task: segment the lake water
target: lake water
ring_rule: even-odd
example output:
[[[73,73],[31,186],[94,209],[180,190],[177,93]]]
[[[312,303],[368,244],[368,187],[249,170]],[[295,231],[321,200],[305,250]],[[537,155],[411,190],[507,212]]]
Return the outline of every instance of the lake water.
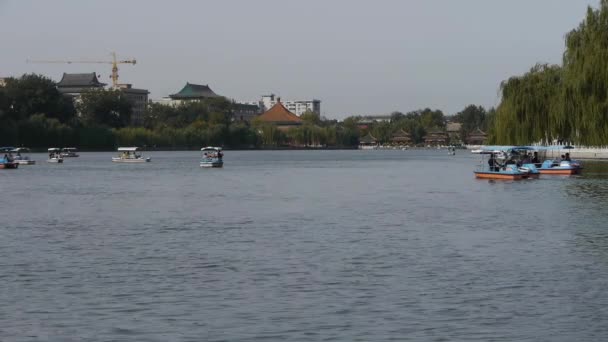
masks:
[[[39,164],[0,171],[0,341],[494,341],[606,341],[608,332],[608,164],[588,163],[582,177],[544,176],[540,179],[514,182],[474,180],[473,171],[478,158],[460,150],[456,156],[434,151],[226,151],[225,169],[199,169],[199,152],[150,152],[152,163],[132,165],[110,163],[113,153],[81,153],[81,157],[66,159],[64,165],[46,164],[44,154],[32,154]]]

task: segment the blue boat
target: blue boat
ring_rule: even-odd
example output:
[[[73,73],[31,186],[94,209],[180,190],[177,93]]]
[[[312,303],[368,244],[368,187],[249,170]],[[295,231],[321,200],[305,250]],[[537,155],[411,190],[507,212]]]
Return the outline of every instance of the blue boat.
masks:
[[[504,159],[505,152],[500,150],[481,150],[473,152],[482,155],[482,161],[478,170],[474,171],[475,177],[479,179],[504,180],[519,180],[530,177],[528,170],[522,170],[515,164],[500,163],[498,156],[503,156],[499,159]],[[486,156],[489,157],[486,162]]]
[[[17,169],[19,164],[13,160],[13,158],[6,154],[2,156],[0,156],[0,169]]]
[[[564,154],[565,159],[561,159],[563,158],[545,160],[541,165],[539,165],[538,169],[541,174],[558,175],[572,175],[579,174],[583,171],[583,167],[580,161],[570,159],[568,152]],[[558,151],[572,149],[574,148],[571,146],[549,146],[545,147],[538,147],[537,149],[542,152],[546,153],[548,151]]]
[[[494,167],[488,165],[488,169],[500,170],[513,169],[513,167],[506,168],[513,165],[515,169],[523,174],[521,178],[537,178],[540,176],[540,172],[537,166],[532,159],[532,153],[535,152],[535,148],[528,146],[487,146],[474,152],[482,154],[494,156]]]

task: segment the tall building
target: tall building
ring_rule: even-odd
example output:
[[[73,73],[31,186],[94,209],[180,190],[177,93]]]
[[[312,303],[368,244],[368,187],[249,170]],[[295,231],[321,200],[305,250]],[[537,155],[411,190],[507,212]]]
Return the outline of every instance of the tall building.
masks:
[[[149,91],[145,89],[141,89],[133,88],[131,84],[119,84],[119,89],[132,104],[132,110],[131,123],[134,125],[143,125],[143,117],[147,107],[148,103],[148,99]]]
[[[64,95],[72,98],[76,102],[80,101],[81,94],[90,91],[103,89],[107,84],[99,82],[97,75],[94,73],[84,73],[72,74],[64,73],[61,80],[57,85],[57,89]],[[131,123],[135,125],[141,124],[143,120],[143,115],[146,109],[149,91],[145,89],[132,88],[132,84],[119,84],[119,89],[132,104],[132,110]]]
[[[321,101],[316,99],[308,100],[280,100],[280,98],[275,96],[275,94],[271,94],[269,95],[263,95],[260,101],[251,103],[258,103],[262,111],[266,111],[273,107],[277,102],[281,102],[286,109],[295,114],[299,116],[307,111],[311,111],[321,116],[321,111],[320,107]]]

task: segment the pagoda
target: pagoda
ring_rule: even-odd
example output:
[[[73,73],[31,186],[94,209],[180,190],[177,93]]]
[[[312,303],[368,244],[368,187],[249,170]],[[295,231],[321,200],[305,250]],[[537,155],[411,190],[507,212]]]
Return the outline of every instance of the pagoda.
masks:
[[[359,149],[374,149],[378,147],[378,142],[376,138],[370,133],[359,139]]]
[[[431,131],[424,136],[425,145],[430,146],[442,146],[447,145],[448,141],[448,136],[444,131],[438,130],[433,130],[435,131]]]
[[[287,130],[293,127],[299,126],[303,124],[303,120],[295,114],[289,111],[281,102],[279,98],[274,106],[273,106],[267,111],[260,115],[257,119],[262,122],[271,124],[275,125],[280,129]]]
[[[398,145],[410,145],[412,142],[410,133],[407,132],[402,129],[400,129],[392,135],[391,139],[390,139],[393,144]]]
[[[99,81],[95,72],[90,73],[63,73],[62,79],[57,84],[57,88],[59,91],[61,93],[68,96],[75,97],[79,96],[83,93],[92,90],[98,89],[102,89],[106,84],[99,82]]]
[[[221,96],[215,93],[208,85],[204,85],[194,84],[187,82],[185,86],[177,93],[169,95],[170,99],[176,101],[195,101],[210,98],[216,98]]]
[[[467,139],[467,144],[472,145],[484,145],[486,141],[487,137],[487,134],[479,129],[478,127],[476,130],[468,134]]]

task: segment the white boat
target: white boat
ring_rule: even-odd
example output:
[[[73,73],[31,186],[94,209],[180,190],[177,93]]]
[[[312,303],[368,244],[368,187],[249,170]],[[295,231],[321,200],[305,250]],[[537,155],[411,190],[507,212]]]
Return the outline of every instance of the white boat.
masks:
[[[149,162],[152,160],[149,157],[145,158],[139,153],[139,147],[119,147],[117,151],[119,152],[118,157],[113,157],[111,162],[122,163],[142,163]]]
[[[20,148],[16,148],[10,151],[11,155],[15,154],[12,156],[15,163],[22,165],[34,165],[35,161],[31,159],[27,156],[22,155],[22,153],[29,153],[29,149],[27,148],[22,147]]]
[[[61,149],[61,152],[60,156],[65,158],[68,157],[79,157],[79,155],[77,153],[77,149],[73,147],[66,147]]]
[[[219,168],[223,167],[223,154],[221,148],[217,147],[205,147],[201,149],[202,153],[202,159],[200,163],[200,167],[209,168]]]
[[[47,159],[47,162],[50,163],[63,163],[63,159],[61,156],[61,150],[58,148],[50,148],[48,149],[49,155],[49,159]]]

